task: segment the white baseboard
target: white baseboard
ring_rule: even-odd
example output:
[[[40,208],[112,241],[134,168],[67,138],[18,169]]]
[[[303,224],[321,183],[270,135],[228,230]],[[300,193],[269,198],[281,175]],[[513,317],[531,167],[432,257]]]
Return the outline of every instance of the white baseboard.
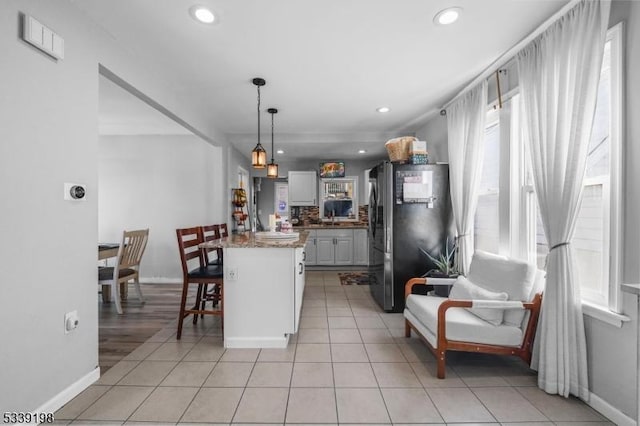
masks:
[[[614,423],[619,426],[637,426],[637,422],[623,413],[621,411],[593,393],[590,393],[588,405],[594,409]]]
[[[289,335],[281,337],[244,337],[224,338],[224,344],[225,348],[286,348],[289,340]]]
[[[180,278],[155,277],[154,277],[141,277],[140,279],[140,283],[148,283],[157,284],[155,283],[164,284],[182,284],[182,279]]]
[[[34,412],[39,413],[53,413],[55,412],[95,382],[100,378],[100,368],[96,366],[96,368],[69,386],[39,407],[32,411]]]

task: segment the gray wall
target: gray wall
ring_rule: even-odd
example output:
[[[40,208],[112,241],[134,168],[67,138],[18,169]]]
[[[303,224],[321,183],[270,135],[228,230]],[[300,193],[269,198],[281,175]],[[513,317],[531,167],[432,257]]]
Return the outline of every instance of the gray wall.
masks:
[[[637,223],[637,219],[640,215],[640,171],[636,165],[640,163],[640,147],[637,142],[640,138],[640,124],[637,119],[640,114],[640,101],[636,95],[640,92],[640,21],[640,3],[614,1],[612,5],[610,21],[611,26],[623,21],[626,27],[626,67],[625,71],[626,117],[626,135],[624,143],[625,172],[624,225],[622,232],[624,239],[624,248],[623,281],[629,283],[640,283],[640,228]],[[585,316],[590,372],[590,387],[592,392],[618,409],[631,418],[637,419],[637,381],[638,307],[636,297],[623,293],[623,300],[624,313],[631,318],[631,322],[624,324],[622,328],[616,328],[589,317]]]
[[[224,139],[213,129],[204,111],[177,94],[157,63],[139,63],[135,55],[117,45],[115,40],[90,21],[67,0],[3,0],[0,4],[0,50],[3,56],[0,74],[0,197],[3,201],[0,219],[0,233],[5,243],[0,248],[0,335],[3,339],[0,360],[0,412],[15,411],[53,410],[65,402],[64,391],[70,397],[88,384],[98,365],[98,341],[96,272],[98,233],[98,69],[100,63],[201,132],[210,140],[224,145]],[[19,12],[31,14],[65,38],[65,59],[57,62],[20,40]],[[64,182],[85,183],[88,190],[86,201],[78,202],[63,201]],[[78,310],[80,322],[78,330],[64,335],[63,323],[64,313]]]
[[[275,196],[275,182],[281,182],[286,183],[288,179],[282,178],[272,179],[264,177],[261,178],[260,191],[257,192],[258,202],[259,217],[262,224],[265,228],[269,226],[269,221],[268,219],[270,214],[274,214],[275,208],[274,198]]]
[[[637,419],[638,390],[637,384],[638,307],[636,297],[623,293],[623,312],[632,319],[618,328],[586,315],[585,319],[588,353],[590,391],[599,398],[632,419]],[[640,99],[636,94],[640,93],[640,19],[640,2],[614,1],[611,8],[610,27],[624,20],[626,27],[626,122],[626,139],[624,144],[626,164],[625,172],[624,225],[622,232],[624,236],[624,282],[631,283],[640,282],[640,228],[637,224],[637,219],[640,215],[640,168],[634,166],[640,163],[640,144],[636,143],[640,138],[640,122],[636,119],[640,114]],[[446,121],[445,117],[435,116],[415,134],[420,138],[428,140],[429,157],[435,161],[447,161],[447,136]]]
[[[345,170],[346,176],[358,176],[358,197],[360,198],[359,202],[362,203],[362,199],[361,196],[364,192],[365,185],[363,176],[364,170],[369,169],[376,165],[382,161],[387,161],[389,157],[385,156],[380,158],[364,160],[354,160],[324,159],[301,161],[293,163],[282,163],[282,170],[279,174],[286,177],[288,171],[291,170],[301,171],[310,170],[319,171],[319,164],[323,161],[345,161]],[[379,143],[384,144],[384,140]]]
[[[224,204],[223,148],[213,146],[194,136],[139,136],[100,136],[99,141],[99,168],[98,237],[100,242],[119,242],[123,230],[150,228],[148,244],[140,268],[142,281],[151,282],[182,281],[182,272],[178,255],[175,229],[223,222],[227,216]]]

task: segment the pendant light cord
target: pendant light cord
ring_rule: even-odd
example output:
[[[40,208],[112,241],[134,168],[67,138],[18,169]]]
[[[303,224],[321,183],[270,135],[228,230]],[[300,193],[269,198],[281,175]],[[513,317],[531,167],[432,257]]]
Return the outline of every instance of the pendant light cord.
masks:
[[[260,105],[261,101],[260,94],[260,87],[258,84],[257,89],[258,94],[257,99],[257,105],[258,125],[258,145],[260,145]]]
[[[271,133],[272,139],[272,153],[271,162],[273,165],[274,161],[274,113],[271,113],[271,121],[272,121],[271,125],[272,135]]]

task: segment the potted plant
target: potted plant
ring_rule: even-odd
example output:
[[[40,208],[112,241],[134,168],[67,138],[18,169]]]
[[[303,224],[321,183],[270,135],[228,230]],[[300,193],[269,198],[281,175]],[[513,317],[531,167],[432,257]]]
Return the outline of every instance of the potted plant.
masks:
[[[454,240],[452,244],[448,237],[444,249],[436,256],[434,256],[424,249],[420,248],[421,252],[436,266],[428,271],[422,276],[428,278],[427,283],[431,282],[434,286],[434,291],[436,295],[446,297],[448,296],[451,286],[459,274],[456,255],[457,245]]]

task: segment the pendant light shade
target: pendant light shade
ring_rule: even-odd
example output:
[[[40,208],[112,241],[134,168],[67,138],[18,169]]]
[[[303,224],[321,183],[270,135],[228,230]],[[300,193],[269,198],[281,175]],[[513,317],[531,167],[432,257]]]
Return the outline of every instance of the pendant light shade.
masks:
[[[274,161],[273,154],[274,156],[274,115],[279,111],[274,108],[269,108],[268,111],[271,115],[271,125],[272,153],[271,162],[267,166],[267,178],[278,178],[278,165]]]
[[[252,164],[253,168],[260,169],[264,169],[266,166],[266,152],[261,144],[260,139],[260,100],[261,102],[260,93],[260,87],[265,85],[266,81],[261,78],[253,78],[253,84],[257,86],[257,91],[258,95],[257,97],[258,129],[258,142],[256,146],[252,151]]]

